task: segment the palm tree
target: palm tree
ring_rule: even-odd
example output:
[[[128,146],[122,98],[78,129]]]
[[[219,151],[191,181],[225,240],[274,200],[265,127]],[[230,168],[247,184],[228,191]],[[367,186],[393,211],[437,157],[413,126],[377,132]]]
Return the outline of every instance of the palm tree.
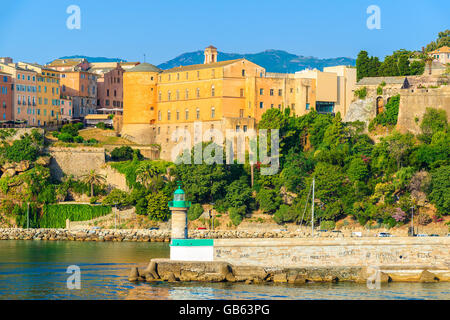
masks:
[[[159,171],[158,170],[153,164],[149,163],[142,163],[136,170],[136,181],[140,183],[146,187],[147,188],[154,184],[158,176]]]
[[[95,196],[94,195],[94,185],[99,185],[105,182],[106,181],[106,177],[103,175],[96,173],[96,171],[95,170],[91,170],[90,173],[85,175],[81,176],[83,182],[91,185],[91,197]]]

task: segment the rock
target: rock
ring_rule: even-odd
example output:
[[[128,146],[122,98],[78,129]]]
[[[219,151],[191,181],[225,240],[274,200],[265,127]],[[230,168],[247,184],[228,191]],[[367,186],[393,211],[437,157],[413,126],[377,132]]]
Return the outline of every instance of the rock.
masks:
[[[144,274],[150,274],[152,275],[154,279],[159,279],[160,277],[157,272],[156,268],[157,268],[156,262],[153,261],[152,260],[144,271]]]
[[[306,283],[306,278],[304,276],[297,274],[293,275],[291,275],[287,278],[287,282],[291,284],[296,284],[294,285],[302,284]]]
[[[49,156],[42,156],[38,158],[35,163],[42,166],[49,166],[51,161],[51,157]]]
[[[236,279],[234,275],[230,272],[226,274],[225,278],[227,282],[236,282]]]
[[[131,268],[130,274],[128,278],[129,281],[134,282],[138,281],[140,277],[139,272],[137,267],[132,267],[134,268]]]
[[[170,282],[176,282],[177,280],[174,274],[172,273],[170,273],[169,272],[167,281]]]
[[[15,169],[18,172],[22,172],[26,171],[30,168],[30,164],[29,160],[23,160],[16,164]]]
[[[284,273],[278,273],[273,276],[273,282],[278,283],[286,283],[288,282],[287,275]]]
[[[5,171],[9,169],[13,169],[15,168],[15,164],[13,163],[6,163],[1,167],[2,171]]]
[[[418,281],[426,283],[431,282],[435,282],[439,281],[439,279],[435,274],[428,271],[429,270],[423,270]]]
[[[8,168],[10,169],[6,169],[3,173],[2,177],[12,177],[16,174],[16,170],[13,168]]]

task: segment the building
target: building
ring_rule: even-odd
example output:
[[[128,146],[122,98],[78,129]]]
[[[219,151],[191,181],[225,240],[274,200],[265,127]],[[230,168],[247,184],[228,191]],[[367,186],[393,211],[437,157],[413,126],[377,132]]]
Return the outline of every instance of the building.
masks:
[[[81,119],[86,115],[96,113],[97,105],[97,75],[88,71],[89,67],[89,64],[86,59],[58,59],[47,65],[48,68],[60,71],[61,75],[60,79],[61,91],[61,98],[66,99],[70,97],[72,100],[73,112],[71,117]]]
[[[64,122],[70,122],[73,118],[73,105],[71,97],[67,97],[64,99],[60,98],[60,110],[61,120]]]
[[[429,56],[433,57],[433,59],[441,63],[441,64],[445,64],[450,63],[450,47],[446,46],[444,46],[442,47],[437,49],[433,51],[428,53]]]
[[[351,89],[356,79],[356,73],[346,67],[337,68],[328,72],[309,70],[302,73],[290,74],[269,73],[262,67],[245,59],[240,59],[218,62],[216,48],[212,46],[205,49],[205,59],[203,64],[178,67],[163,71],[147,62],[125,71],[123,75],[123,100],[124,106],[122,135],[140,144],[159,144],[161,148],[161,158],[171,160],[171,149],[178,144],[177,137],[172,141],[172,134],[179,129],[183,129],[190,133],[192,145],[200,141],[194,139],[194,132],[204,132],[214,129],[222,133],[224,137],[227,130],[241,131],[245,132],[256,128],[256,124],[268,109],[277,108],[283,112],[287,107],[296,115],[301,116],[315,109],[325,113],[345,112],[347,106],[350,102],[349,94],[353,95]],[[201,139],[206,140],[211,139],[205,134]],[[201,122],[201,128],[195,125]]]
[[[10,74],[2,72],[0,72],[0,123],[4,123],[8,121],[13,121],[13,87],[12,78]]]
[[[21,67],[30,69],[36,72],[37,98],[37,105],[34,116],[29,124],[35,126],[48,126],[57,125],[61,119],[60,114],[60,72],[37,64],[18,62],[19,66]]]
[[[37,74],[34,70],[30,69],[26,66],[20,66],[16,63],[13,63],[11,58],[2,58],[0,61],[0,71],[11,75],[13,83],[13,120],[17,122],[24,122],[31,126],[37,126],[36,110],[37,108]]]
[[[86,125],[89,126],[95,126],[100,123],[104,123],[106,126],[111,127],[113,126],[113,118],[110,117],[113,117],[107,114],[89,114],[91,115],[86,115],[86,117],[84,119]]]

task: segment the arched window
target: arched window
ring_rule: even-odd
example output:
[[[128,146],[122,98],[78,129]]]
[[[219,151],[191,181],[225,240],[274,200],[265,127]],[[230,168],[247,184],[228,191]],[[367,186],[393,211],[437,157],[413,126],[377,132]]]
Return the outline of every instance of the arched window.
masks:
[[[187,100],[189,97],[189,91],[190,90],[186,89],[185,94],[185,99]]]
[[[168,110],[167,115],[167,119],[170,120],[171,120],[171,112],[172,111]]]
[[[180,93],[178,89],[176,92],[176,99],[179,100],[180,98]]]
[[[188,120],[189,118],[189,110],[187,109],[185,109],[185,119]]]
[[[172,100],[171,99],[171,91],[168,91],[168,101]]]
[[[215,89],[214,84],[211,88],[211,96],[214,97],[215,95]]]
[[[180,114],[178,109],[176,112],[176,120],[179,120],[180,116],[179,118]]]
[[[198,107],[196,110],[196,119],[199,120],[200,118],[200,110]]]
[[[200,96],[200,88],[197,88],[196,91],[197,98],[201,97]]]
[[[162,116],[161,115],[161,111],[158,111],[158,120],[161,121]]]
[[[211,118],[215,118],[215,107],[211,107]]]

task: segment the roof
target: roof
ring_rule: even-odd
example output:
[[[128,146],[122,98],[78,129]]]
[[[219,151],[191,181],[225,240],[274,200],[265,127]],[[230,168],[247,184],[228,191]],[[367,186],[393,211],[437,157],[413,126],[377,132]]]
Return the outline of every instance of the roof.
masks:
[[[396,84],[403,85],[405,78],[404,76],[399,76],[397,77],[366,77],[357,82],[357,85],[378,85],[384,81],[387,84]]]
[[[85,118],[87,120],[109,120],[109,115],[105,114],[88,114],[90,115],[86,115]]]
[[[162,70],[155,66],[151,64],[147,63],[142,63],[132,68],[127,70],[127,72],[161,72]]]
[[[246,60],[242,58],[240,59],[230,60],[212,63],[204,64],[200,64],[184,66],[177,67],[173,68],[163,71],[163,73],[167,73],[178,72],[194,70],[205,69],[209,68],[222,67],[236,62]]]
[[[446,53],[450,53],[450,47],[446,46],[444,46],[442,47],[437,49],[431,52],[428,53],[430,54]]]
[[[79,64],[84,62],[86,60],[82,59],[57,59],[48,64],[50,66],[74,66],[79,65]]]

